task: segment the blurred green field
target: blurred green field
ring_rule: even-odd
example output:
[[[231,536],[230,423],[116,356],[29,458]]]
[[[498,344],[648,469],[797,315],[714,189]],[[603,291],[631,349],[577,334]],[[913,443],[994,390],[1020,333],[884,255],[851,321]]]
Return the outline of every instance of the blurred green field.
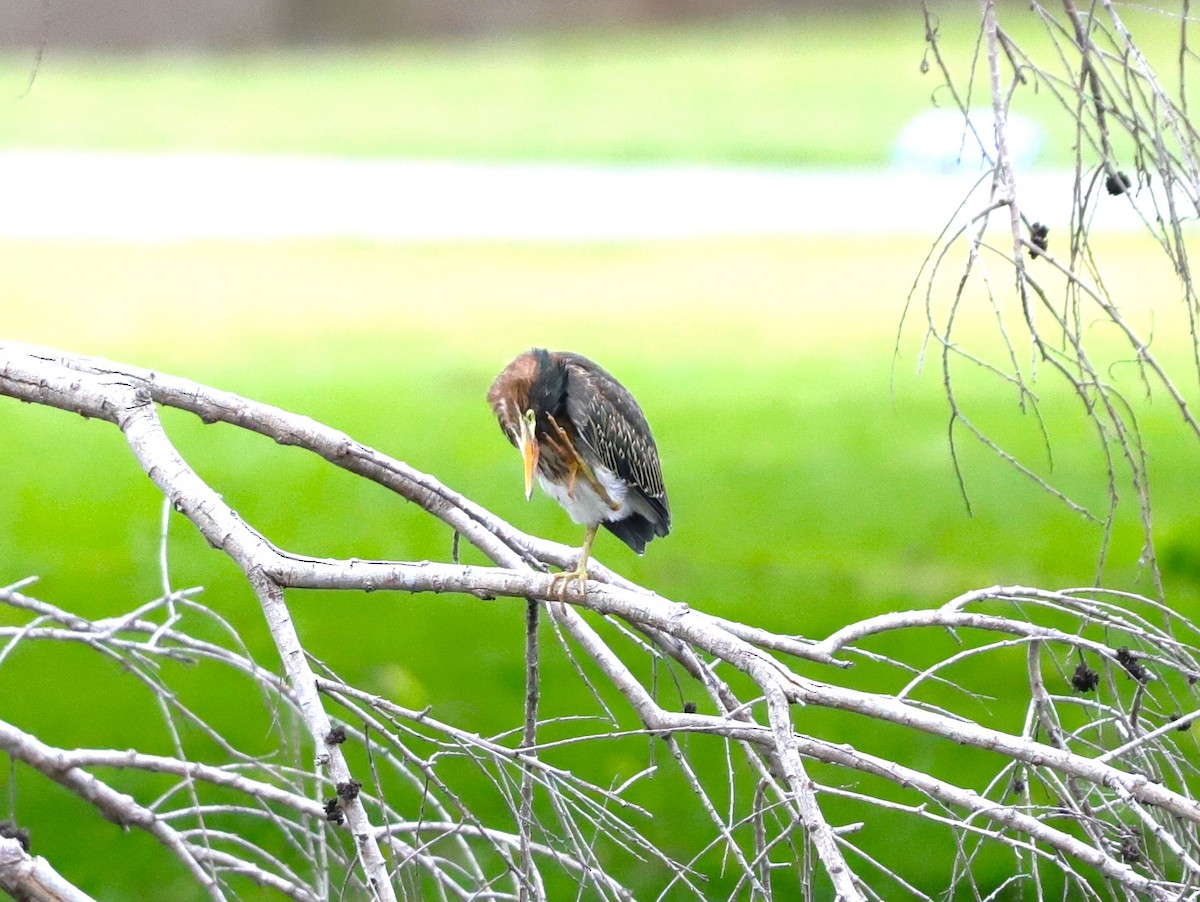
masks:
[[[891,360],[903,299],[925,247],[923,238],[716,241],[594,246],[394,246],[364,243],[197,244],[152,246],[0,242],[0,269],[8,276],[7,334],[177,373],[311,415],[436,476],[532,532],[576,544],[580,532],[548,498],[522,498],[519,460],[499,433],[483,398],[490,379],[509,356],[530,345],[569,347],[601,360],[638,393],[657,432],[676,528],[639,560],[607,534],[597,540],[600,559],[667,597],[780,631],[818,637],[857,617],[943,601],[962,591],[991,584],[1082,585],[1095,580],[1100,532],[983,452],[967,446],[964,459],[976,515],[968,518],[958,494],[946,446],[946,411],[936,365],[916,374],[920,329],[904,333],[894,374]],[[39,597],[93,616],[124,611],[158,594],[157,542],[160,502],[110,426],[9,402],[0,406],[4,480],[0,498],[0,583],[37,573]],[[487,733],[512,727],[520,720],[522,606],[511,601],[292,593],[296,622],[311,651],[353,683]],[[448,560],[452,538],[444,527],[374,486],[364,485],[299,452],[179,415],[167,420],[172,435],[194,465],[246,519],[284,549],[321,556]],[[28,649],[0,667],[4,714],[47,739],[104,746],[167,745],[140,688],[91,662],[46,673],[44,653]],[[23,779],[17,810],[51,860],[86,886],[109,886],[106,898],[132,898],[156,886],[162,875],[110,874],[108,862],[145,843],[100,824],[84,850],[59,827],[78,808],[60,791]],[[1178,564],[1165,575],[1174,604],[1195,607],[1194,454],[1165,404],[1152,404],[1140,416],[1155,463],[1158,524]],[[207,602],[246,630],[253,651],[273,660],[257,607],[236,570],[176,519],[170,535],[173,585],[204,585]],[[1098,459],[1080,442],[1087,434],[1064,391],[1039,382],[1059,458],[1057,475],[1087,503],[1100,503]],[[1173,297],[1171,279],[1156,275],[1145,246],[1124,239],[1100,242],[1115,291],[1150,299]],[[1016,447],[1037,452],[1033,425],[995,385],[965,376],[959,390],[975,414]],[[1120,519],[1104,580],[1115,587],[1152,590],[1138,563],[1140,535],[1131,509]],[[548,711],[590,710],[588,698],[562,656],[551,648],[544,670]],[[646,765],[646,747],[615,744],[590,752],[588,766],[625,777]],[[263,710],[219,715],[236,740],[257,749],[270,737]],[[681,790],[669,772],[643,789],[650,799],[676,798]],[[184,693],[212,692],[206,678],[181,672],[176,677]],[[924,865],[930,891],[945,881],[944,861],[933,855]],[[993,703],[997,722],[1021,717],[1018,699]],[[855,739],[855,728],[831,717],[825,735]]]
[[[251,152],[503,160],[662,161],[840,166],[885,164],[898,131],[910,118],[932,106],[954,107],[932,58],[926,55],[924,21],[915,6],[862,15],[812,14],[700,25],[542,33],[471,39],[420,40],[382,47],[123,57],[71,53],[50,48],[36,71],[33,52],[0,57],[0,146],[110,150]],[[1076,137],[1046,85],[1032,81],[1014,100],[1014,108],[1042,125],[1046,133],[1042,162],[1070,164]],[[966,96],[978,27],[974,5],[944,4],[935,17],[941,49]],[[1178,24],[1151,9],[1123,8],[1122,13],[1152,63],[1175,72]],[[1002,22],[1012,38],[1070,84],[1077,73],[1057,70],[1057,53],[1027,3],[1001,5]],[[986,72],[976,60],[975,91],[987,84]],[[971,106],[990,106],[987,95],[976,93]]]
[[[909,113],[921,108],[931,87],[921,87],[919,69],[923,31],[918,17],[902,23],[887,18],[859,25],[854,46],[846,42],[847,24],[835,18],[767,21],[721,26],[540,34],[455,41],[423,41],[363,50],[252,52],[183,58],[151,55],[133,59],[48,55],[28,97],[17,99],[29,76],[30,57],[9,57],[0,71],[8,96],[0,102],[0,144],[120,149],[290,152],[347,155],[505,159],[672,160],[851,163],[885,160],[887,130],[897,131]],[[848,78],[864,42],[879,65],[876,77]],[[833,105],[846,112],[830,118]]]

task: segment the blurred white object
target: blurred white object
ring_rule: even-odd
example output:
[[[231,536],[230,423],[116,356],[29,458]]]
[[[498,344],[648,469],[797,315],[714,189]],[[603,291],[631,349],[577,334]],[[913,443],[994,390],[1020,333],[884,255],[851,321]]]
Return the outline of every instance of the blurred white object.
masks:
[[[992,202],[987,188],[969,171],[822,170],[670,165],[617,166],[335,159],[292,156],[91,153],[0,149],[0,237],[149,242],[224,239],[353,238],[398,241],[460,240],[599,241],[649,240],[747,235],[813,235],[936,234],[974,189],[971,212]],[[1038,219],[1056,229],[1071,221],[1074,172],[1036,170],[1018,174],[1021,192],[1038,199]],[[1094,228],[1128,230],[1142,227],[1131,197],[1100,205],[1091,221]]]
[[[996,153],[995,120],[993,110],[983,108],[970,111],[969,116],[964,116],[961,111],[944,109],[927,110],[911,120],[902,128],[893,148],[893,163],[902,168],[941,173],[957,171],[978,172],[991,165]],[[1033,121],[1022,115],[1009,113],[1006,122],[1006,145],[1016,167],[1025,167],[1035,162],[1043,142],[1042,131]]]

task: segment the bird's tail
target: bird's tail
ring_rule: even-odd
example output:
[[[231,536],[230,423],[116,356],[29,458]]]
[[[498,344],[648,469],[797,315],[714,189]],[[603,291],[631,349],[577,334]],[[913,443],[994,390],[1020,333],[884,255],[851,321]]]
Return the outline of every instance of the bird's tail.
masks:
[[[647,543],[658,535],[666,535],[651,519],[639,514],[634,514],[623,519],[612,521],[608,520],[602,521],[602,525],[614,534],[639,555],[643,554]]]

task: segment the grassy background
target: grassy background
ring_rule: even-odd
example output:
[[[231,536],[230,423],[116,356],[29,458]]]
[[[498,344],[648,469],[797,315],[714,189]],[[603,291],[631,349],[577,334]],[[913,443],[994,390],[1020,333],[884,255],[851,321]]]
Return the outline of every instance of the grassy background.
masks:
[[[578,531],[549,499],[522,499],[519,461],[497,430],[482,395],[507,356],[530,344],[573,347],[605,362],[642,398],[659,438],[677,529],[638,559],[607,534],[598,539],[598,557],[668,597],[777,630],[817,637],[857,617],[940,602],[959,592],[989,584],[1079,585],[1094,580],[1100,532],[979,451],[964,454],[976,515],[968,518],[957,493],[945,442],[946,413],[936,369],[916,375],[917,329],[905,333],[895,374],[890,364],[903,295],[924,239],[873,240],[866,268],[861,241],[847,239],[754,240],[569,247],[334,244],[128,246],[0,244],[0,266],[22,293],[11,319],[15,335],[177,372],[313,416],[426,470],[534,533],[577,543]],[[39,596],[95,616],[119,612],[156,595],[159,500],[111,427],[39,408],[0,404],[6,491],[0,493],[4,579],[40,573]],[[362,687],[490,733],[512,727],[520,718],[522,606],[465,599],[291,593],[296,622],[312,652]],[[169,431],[194,465],[246,519],[285,549],[318,555],[447,560],[451,538],[445,528],[373,486],[363,485],[292,449],[173,415]],[[65,660],[24,648],[0,669],[4,715],[50,741],[171,750],[142,689],[77,651]],[[135,897],[161,884],[158,872],[113,873],[109,864],[148,844],[97,824],[82,845],[61,823],[92,823],[64,793],[30,779],[21,783],[18,812],[52,862],[110,898]],[[1193,452],[1166,405],[1150,405],[1141,421],[1156,459],[1159,526],[1184,556],[1167,580],[1175,603],[1194,608]],[[270,662],[273,653],[253,600],[235,569],[178,520],[172,529],[171,568],[175,586],[204,585],[206,601],[244,628],[251,648]],[[1066,393],[1044,382],[1043,403],[1058,442],[1059,475],[1092,503],[1100,473]],[[175,683],[250,750],[270,748],[267,711],[226,709],[205,670],[175,673]],[[1016,447],[1035,448],[1032,422],[1017,415],[1012,398],[966,376],[960,388],[972,411]],[[550,647],[544,669],[547,712],[594,711],[562,655]],[[910,754],[912,740],[810,712],[806,723],[822,735],[868,745],[885,754]],[[1148,592],[1137,566],[1140,534],[1128,513],[1119,526],[1105,581]],[[591,751],[586,765],[605,778],[630,776],[648,763],[646,745],[616,743]],[[1170,281],[1140,280],[1145,248],[1113,240],[1100,245],[1116,276],[1153,293],[1170,291]],[[648,805],[688,798],[669,769],[641,790]],[[1023,705],[1001,692],[986,714],[997,725],[1019,722]],[[932,854],[915,874],[932,891],[946,879],[945,859]],[[885,857],[901,832],[872,815],[872,840]],[[959,751],[931,743],[920,753],[929,765]],[[965,781],[995,765],[984,758],[959,771]],[[87,274],[90,308],[79,309],[80,274]],[[839,821],[864,814],[831,802]],[[691,742],[701,761],[720,751]],[[704,823],[682,803],[682,822]]]
[[[860,21],[854,45],[845,42],[847,24],[837,18],[756,22],[742,25],[514,36],[450,42],[429,41],[336,53],[264,52],[188,57],[150,55],[132,59],[48,55],[29,98],[16,99],[29,76],[29,58],[9,58],[0,73],[10,87],[0,122],[0,143],[109,149],[204,150],[503,159],[660,160],[857,163],[885,160],[888,140],[911,113],[924,107],[931,86],[919,73],[923,29],[917,17]],[[848,78],[861,53],[867,53],[891,78]]]
[[[125,150],[253,152],[516,160],[665,161],[833,166],[884,164],[903,124],[933,105],[954,107],[925,48],[925,26],[918,10],[897,7],[866,15],[816,15],[697,26],[517,35],[452,41],[426,40],[391,46],[321,53],[268,51],[210,55],[152,54],[119,58],[74,54],[50,48],[36,70],[32,53],[0,57],[0,145]],[[1063,84],[1030,82],[1013,106],[1045,129],[1044,162],[1070,164],[1076,137],[1052,96]],[[965,96],[978,24],[973,6],[962,4],[939,10],[936,20],[940,44]],[[1175,73],[1176,21],[1148,10],[1125,8],[1122,12],[1151,62]],[[1001,21],[1019,47],[1039,56],[1069,86],[1077,79],[1074,71],[1057,71],[1047,33],[1025,4],[1003,4]],[[988,84],[981,62],[974,73],[977,85]],[[974,96],[972,106],[991,106],[987,94]]]
[[[483,400],[490,379],[515,352],[535,344],[575,349],[603,362],[642,399],[660,444],[676,530],[637,559],[607,534],[597,541],[599,558],[666,596],[780,631],[818,637],[856,617],[939,602],[963,590],[996,583],[1083,585],[1095,580],[1100,532],[977,448],[963,451],[976,516],[966,516],[950,466],[938,366],[917,373],[921,323],[911,318],[892,364],[903,301],[930,238],[855,239],[851,237],[553,246],[502,243],[398,246],[365,242],[140,244],[0,242],[2,334],[167,370],[316,417],[439,478],[532,532],[575,543],[579,532],[549,499],[522,500],[518,458],[500,435]],[[331,53],[116,59],[48,55],[30,96],[0,101],[0,145],[546,159],[881,163],[899,124],[928,105],[934,77],[920,75],[923,26],[915,17],[770,21],[723,27],[533,36]],[[125,610],[158,594],[157,540],[160,502],[111,427],[17,404],[0,402],[0,583],[37,573],[36,595],[96,617]],[[518,723],[521,703],[521,606],[510,602],[292,593],[295,618],[308,647],[353,683],[489,733]],[[187,457],[244,517],[285,549],[318,555],[447,560],[450,535],[416,510],[292,450],[174,415],[167,426]],[[171,749],[142,690],[82,652],[22,648],[0,667],[0,712],[50,742]],[[179,876],[143,866],[148,840],[98,824],[63,792],[22,777],[15,807],[41,853],[95,894],[116,899],[162,894]],[[1173,603],[1193,610],[1200,581],[1195,548],[1194,448],[1180,435],[1169,407],[1157,399],[1140,410],[1157,480],[1156,512]],[[251,648],[271,661],[270,645],[250,594],[233,568],[176,520],[170,546],[174,585],[204,585],[207,602],[244,628]],[[1098,246],[1108,282],[1131,315],[1154,325],[1170,358],[1176,285],[1143,241],[1107,239]],[[1101,470],[1067,392],[1049,380],[1038,384],[1056,441],[1056,478],[1096,506]],[[222,704],[236,689],[185,669],[172,676],[247,750],[270,750],[269,712]],[[959,388],[972,413],[1036,462],[1038,433],[1007,392],[966,372]],[[1111,585],[1148,591],[1136,520],[1124,510],[1103,578]],[[549,711],[586,710],[589,703],[562,657],[551,651],[544,670]],[[646,766],[646,743],[596,748],[590,767],[618,780]],[[824,735],[898,751],[903,738],[807,712]],[[649,804],[686,797],[667,768],[642,789]],[[906,855],[907,835],[873,818],[878,848]],[[931,891],[945,883],[945,857],[928,854],[920,880]],[[23,87],[28,61],[12,58],[2,72],[14,95]],[[1020,716],[1020,704],[997,700],[991,713],[999,724]],[[987,349],[991,327],[983,317],[963,327]],[[967,21],[947,17],[945,31],[968,36]],[[931,743],[921,756],[961,754]],[[1127,367],[1113,377],[1136,386]]]

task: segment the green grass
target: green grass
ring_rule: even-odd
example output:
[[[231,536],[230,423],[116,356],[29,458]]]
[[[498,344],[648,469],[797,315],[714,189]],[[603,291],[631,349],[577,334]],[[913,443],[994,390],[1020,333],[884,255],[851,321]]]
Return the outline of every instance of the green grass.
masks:
[[[10,58],[0,77],[11,87],[0,114],[0,144],[116,149],[293,152],[344,155],[511,159],[662,160],[852,163],[881,159],[887,148],[883,125],[894,131],[924,100],[911,78],[894,81],[846,78],[852,48],[845,43],[846,25],[835,20],[773,21],[738,25],[413,43],[365,50],[267,52],[189,57],[151,55],[133,59],[47,55],[29,96],[15,100],[27,76],[28,60]],[[915,17],[900,34],[893,19],[864,27],[859,35],[890,72],[916,73],[921,51],[921,27]],[[827,111],[838,106],[845,112],[832,119]]]
[[[484,39],[425,40],[373,48],[243,52],[208,55],[154,54],[133,57],[87,56],[49,49],[27,96],[32,56],[7,55],[0,64],[0,146],[156,151],[216,151],[503,160],[646,161],[840,166],[885,164],[897,133],[908,119],[933,105],[952,105],[935,67],[923,74],[924,24],[916,8],[864,15],[802,15],[706,25],[519,35]],[[1048,86],[1031,81],[1013,103],[1048,129],[1044,160],[1061,164],[1070,161],[1075,134],[1059,120]],[[977,25],[969,6],[940,11],[939,40],[964,93]],[[1004,5],[1003,22],[1018,42],[1057,72],[1056,55],[1026,5]],[[1126,11],[1152,58],[1174,72],[1170,41],[1178,36],[1173,19]],[[977,86],[988,84],[984,70],[976,69]],[[976,93],[974,105],[990,105],[986,95]],[[1070,82],[1075,72],[1058,72]]]
[[[675,517],[675,530],[637,559],[607,534],[598,539],[599,558],[667,597],[780,631],[818,637],[851,620],[890,610],[937,604],[962,591],[996,583],[1054,586],[1092,583],[1100,532],[982,452],[968,446],[963,454],[976,516],[965,515],[945,444],[946,410],[935,365],[915,374],[920,324],[909,324],[893,379],[892,351],[902,300],[924,245],[917,239],[863,241],[845,238],[579,246],[398,246],[350,243],[144,246],[0,243],[0,268],[7,274],[9,335],[176,372],[313,416],[434,475],[533,533],[575,543],[580,531],[543,495],[523,501],[518,458],[500,434],[482,397],[492,376],[513,353],[532,344],[574,348],[601,360],[636,392],[655,426]],[[38,573],[36,595],[95,616],[121,612],[157,594],[161,579],[155,559],[160,501],[110,426],[39,408],[0,402],[0,583]],[[290,595],[297,626],[310,649],[353,683],[486,732],[510,728],[520,720],[522,606],[510,601],[303,592]],[[191,462],[247,520],[285,549],[322,556],[448,560],[451,535],[417,509],[293,449],[174,414],[167,428]],[[0,667],[4,715],[50,741],[170,750],[138,686],[78,651],[48,669],[48,651],[27,648]],[[110,898],[132,898],[159,885],[156,873],[111,873],[111,863],[147,845],[99,824],[84,843],[61,820],[92,823],[61,791],[22,777],[17,813],[55,865]],[[1152,404],[1140,414],[1156,465],[1157,522],[1178,554],[1166,580],[1174,604],[1196,606],[1192,448],[1179,433],[1168,405]],[[206,601],[243,628],[251,648],[269,663],[273,654],[256,605],[236,570],[178,518],[171,528],[171,574],[175,586],[204,585]],[[1097,470],[1065,391],[1043,379],[1041,401],[1058,439],[1058,477],[1094,503]],[[270,712],[220,702],[236,690],[185,669],[173,674],[183,694],[209,707],[245,748],[267,750]],[[993,384],[964,375],[961,395],[978,417],[1037,460],[1034,427]],[[1154,277],[1138,242],[1100,243],[1110,283],[1122,297],[1170,298],[1171,281]],[[1121,518],[1105,579],[1113,586],[1150,590],[1138,569],[1139,533],[1129,511]],[[551,647],[544,667],[548,711],[592,710],[569,666]],[[585,763],[607,778],[628,776],[647,764],[645,743],[617,743],[592,750]],[[642,790],[649,805],[688,797],[668,770]],[[847,718],[810,714],[809,724],[848,741],[868,741]],[[1022,714],[1019,700],[996,702],[990,714],[1005,723]],[[932,891],[946,875],[933,855],[922,878]],[[881,752],[905,740],[881,730],[870,739]],[[931,759],[951,753],[930,742]]]

